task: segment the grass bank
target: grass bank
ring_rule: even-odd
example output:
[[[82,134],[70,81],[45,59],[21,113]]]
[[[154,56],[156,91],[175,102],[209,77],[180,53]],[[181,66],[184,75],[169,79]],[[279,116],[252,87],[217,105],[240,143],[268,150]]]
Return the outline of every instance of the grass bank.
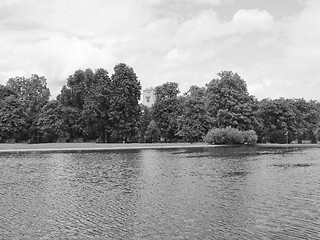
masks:
[[[210,147],[216,147],[216,146],[205,143],[152,143],[105,143],[105,144],[85,142],[86,143],[52,143],[30,144],[0,144],[0,153],[26,152],[74,152],[93,151],[116,150],[144,149],[160,149],[183,148],[187,148]]]
[[[142,149],[164,149],[187,148],[204,148],[221,147],[225,147],[228,145],[210,145],[206,143],[141,143],[108,143],[102,144],[86,142],[87,143],[53,143],[31,144],[0,144],[0,153],[8,153],[31,152],[85,152],[96,151],[119,150]],[[285,148],[309,148],[320,147],[320,144],[258,144],[255,146],[262,147]]]

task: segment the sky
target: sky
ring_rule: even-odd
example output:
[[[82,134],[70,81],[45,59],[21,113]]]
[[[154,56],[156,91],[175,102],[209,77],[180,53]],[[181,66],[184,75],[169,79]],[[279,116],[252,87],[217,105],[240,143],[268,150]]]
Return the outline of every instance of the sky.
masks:
[[[45,76],[53,98],[57,96],[70,75],[79,69],[90,69],[105,68],[112,75],[114,66],[122,62],[133,68],[139,79],[143,89],[160,85],[167,82],[178,82],[181,93],[187,92],[191,85],[204,86],[217,76],[219,72],[226,70],[236,72],[246,81],[249,93],[259,99],[268,98],[299,98],[320,100],[320,0],[315,0],[0,0],[0,83],[5,85],[9,78],[19,76],[29,77],[33,74]]]

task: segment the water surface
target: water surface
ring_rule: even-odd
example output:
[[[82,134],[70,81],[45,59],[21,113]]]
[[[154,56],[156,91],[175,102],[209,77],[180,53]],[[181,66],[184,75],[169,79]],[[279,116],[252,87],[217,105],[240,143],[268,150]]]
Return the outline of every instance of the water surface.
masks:
[[[320,150],[316,148],[312,149],[239,147],[222,147],[220,148],[170,149],[164,150],[129,150],[88,153],[20,154],[0,154],[0,239],[320,239]]]

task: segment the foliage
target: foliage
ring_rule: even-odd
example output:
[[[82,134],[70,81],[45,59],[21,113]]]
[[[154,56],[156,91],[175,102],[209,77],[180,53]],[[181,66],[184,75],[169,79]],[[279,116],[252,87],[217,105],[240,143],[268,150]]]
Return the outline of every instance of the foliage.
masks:
[[[235,74],[230,71],[223,71],[218,73],[219,79],[213,79],[206,87],[206,101],[209,114],[214,120],[214,126],[222,128],[231,127],[241,130],[250,130],[259,128],[260,124],[260,120],[257,116],[258,105],[254,97],[249,95],[245,81],[236,73]]]
[[[47,87],[47,85],[45,77],[40,77],[34,73],[30,78],[18,77],[9,79],[7,83],[7,87],[17,94],[19,98],[25,105],[27,109],[28,113],[32,115],[38,113],[42,108],[48,101],[50,96],[50,91]]]
[[[181,115],[177,119],[178,126],[178,130],[177,135],[183,138],[185,141],[192,142],[202,141],[204,136],[210,128],[211,122],[206,110],[204,99],[205,90],[204,88],[200,88],[196,86],[191,86],[189,91],[185,95],[183,99],[182,107],[182,111]]]
[[[36,139],[37,137],[37,128],[35,125],[38,115],[42,109],[44,105],[48,102],[50,94],[50,90],[48,89],[45,77],[33,74],[28,78],[22,77],[10,78],[7,83],[6,87],[16,95],[23,106],[24,106],[26,115],[26,124],[22,126],[24,126],[23,132],[29,132],[27,138]],[[15,139],[19,141],[22,140],[26,140],[20,135]]]
[[[268,141],[278,143],[282,143],[286,142],[286,137],[283,135],[287,132],[291,137],[296,131],[296,116],[294,111],[294,107],[291,102],[285,99],[281,98],[273,100],[268,99],[264,99],[259,103],[260,107],[259,115],[262,120],[263,118],[263,127],[261,133],[261,137],[264,141]]]
[[[181,104],[183,99],[178,97],[179,90],[178,88],[178,84],[173,82],[168,82],[164,84],[155,88],[156,96],[156,100],[154,104],[152,109],[153,113],[153,117],[159,129],[161,137],[167,141],[175,141],[177,138],[176,134],[178,130],[178,126],[177,117],[181,115],[182,111]]]
[[[84,105],[85,97],[88,96],[89,92],[88,90],[92,81],[93,75],[92,69],[88,69],[84,71],[82,70],[77,70],[74,74],[69,76],[67,80],[67,86],[68,87],[64,86],[61,92],[60,99],[61,103],[62,103],[68,106],[74,107],[80,110],[82,110]]]
[[[248,144],[252,145],[257,143],[258,137],[255,131],[253,130],[246,130],[248,131],[244,131],[242,132],[244,137],[244,142]]]
[[[279,144],[291,143],[295,138],[295,136],[293,132],[291,132],[284,130],[279,129],[275,129],[269,133],[269,142],[272,143],[281,143]]]
[[[98,139],[99,142],[105,142],[107,137],[105,135],[109,125],[109,116],[111,101],[111,81],[106,70],[104,69],[97,69],[95,72],[90,69],[86,69],[85,71],[81,70],[77,70],[74,74],[69,76],[67,82],[67,86],[63,86],[61,93],[57,98],[61,104],[72,109],[75,115],[74,111],[78,111],[79,119],[76,124],[72,129],[78,129],[72,132],[74,133],[78,132],[79,136],[74,136],[74,138],[80,137],[84,137],[88,139]]]
[[[241,144],[246,143],[251,144],[255,144],[257,139],[257,136],[253,130],[245,131],[241,131],[237,129],[229,127],[225,128],[214,128],[209,131],[206,136],[204,140],[210,144]]]
[[[63,137],[69,138],[69,135],[67,131],[67,127],[63,119],[63,112],[62,107],[57,100],[52,100],[47,103],[44,107],[42,112],[40,113],[38,118],[36,124],[38,128],[39,138],[41,138],[41,142],[54,142]]]
[[[247,143],[252,145],[257,141],[264,142],[284,143],[296,140],[301,143],[305,140],[309,140],[314,143],[318,142],[320,129],[320,103],[316,101],[307,101],[303,99],[264,99],[258,102],[254,97],[249,95],[245,81],[237,74],[230,71],[225,71],[218,73],[218,78],[214,79],[203,88],[191,86],[189,91],[180,97],[178,83],[168,82],[156,87],[156,102],[150,109],[140,104],[141,86],[133,69],[125,64],[121,63],[114,67],[114,73],[110,78],[106,69],[98,69],[94,71],[90,69],[76,71],[67,78],[67,84],[62,89],[56,100],[49,101],[50,92],[47,86],[45,77],[41,77],[35,74],[28,78],[24,77],[10,78],[5,86],[0,84],[0,142],[28,141],[33,142],[72,141],[75,139],[94,140],[98,142],[123,141],[155,142],[161,140],[170,142],[182,140],[190,142],[205,140],[211,143],[220,144]]]
[[[145,106],[141,104],[140,106],[141,110],[139,125],[139,142],[145,142],[147,141],[146,136],[146,132],[150,123],[152,120],[151,109],[146,106]]]
[[[24,104],[14,95],[9,96],[0,100],[0,142],[5,141],[9,139],[15,139],[15,141],[25,140],[27,136],[27,132],[28,122],[27,124],[28,117],[26,113],[26,108]]]
[[[88,93],[84,100],[84,105],[82,115],[87,127],[86,132],[90,137],[90,133],[93,133],[93,137],[96,138],[98,137],[97,142],[105,142],[107,139],[106,132],[110,130],[110,118],[109,114],[111,106],[111,80],[108,75],[107,71],[103,69],[97,69],[94,74],[92,81],[88,87],[87,91]]]
[[[145,131],[145,136],[146,142],[150,142],[152,143],[157,142],[159,141],[160,133],[160,132],[155,121],[153,119],[148,126],[146,132]]]
[[[114,67],[114,73],[111,78],[112,89],[111,118],[111,123],[118,136],[117,135],[116,141],[123,140],[128,140],[132,139],[137,135],[140,115],[141,110],[139,105],[139,101],[141,96],[141,84],[132,68],[123,63],[120,63]]]
[[[4,100],[7,97],[12,95],[17,96],[13,90],[6,86],[4,86],[0,84],[0,100]]]
[[[303,99],[288,99],[287,101],[291,102],[291,103],[293,107],[293,111],[295,112],[296,125],[296,132],[297,138],[299,143],[306,139],[310,139],[314,142],[318,141],[317,140],[315,134],[316,130],[319,128],[320,118],[320,105],[318,102],[314,101],[310,101],[308,102]]]

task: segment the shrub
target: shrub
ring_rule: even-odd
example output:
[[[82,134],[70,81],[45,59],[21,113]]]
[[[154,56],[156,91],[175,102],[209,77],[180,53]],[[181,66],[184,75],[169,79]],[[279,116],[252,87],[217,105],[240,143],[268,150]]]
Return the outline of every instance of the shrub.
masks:
[[[205,137],[205,141],[209,143],[210,144],[242,144],[244,141],[244,139],[242,135],[238,129],[232,128],[214,128],[210,130]]]
[[[205,137],[204,140],[210,144],[242,144],[246,142],[246,143],[251,144],[255,144],[258,138],[256,134],[253,130],[245,131],[241,131],[237,129],[228,127],[229,128],[214,128],[209,131]]]
[[[256,133],[254,132],[256,131],[250,130],[249,131],[245,131],[243,132],[244,138],[244,142],[245,142],[252,145],[252,144],[256,144],[257,143],[258,137]]]

